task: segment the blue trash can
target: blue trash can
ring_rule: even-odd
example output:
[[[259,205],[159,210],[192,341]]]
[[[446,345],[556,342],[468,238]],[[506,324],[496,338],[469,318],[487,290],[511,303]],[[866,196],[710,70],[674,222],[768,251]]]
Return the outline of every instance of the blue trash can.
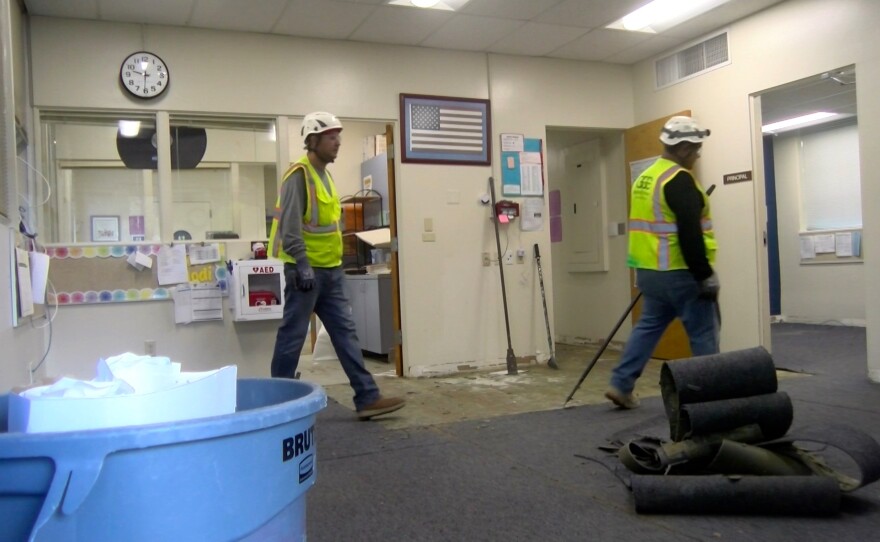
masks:
[[[237,381],[237,410],[234,414],[181,422],[99,430],[30,434],[7,432],[8,395],[0,395],[0,539],[7,541],[276,541],[305,540],[306,494],[316,477],[315,417],[326,405],[326,394],[319,385],[288,379],[243,379]]]

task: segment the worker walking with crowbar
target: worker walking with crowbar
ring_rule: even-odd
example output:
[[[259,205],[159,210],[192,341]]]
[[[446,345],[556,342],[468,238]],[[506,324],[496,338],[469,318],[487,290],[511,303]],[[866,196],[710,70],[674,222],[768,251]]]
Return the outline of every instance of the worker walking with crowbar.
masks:
[[[691,171],[700,155],[703,141],[710,135],[710,131],[701,129],[691,117],[675,116],[666,121],[659,138],[663,145],[663,154],[636,179],[631,188],[628,265],[635,269],[639,293],[629,306],[566,400],[567,404],[639,298],[644,298],[642,313],[612,374],[610,386],[604,396],[620,408],[631,409],[639,406],[639,401],[631,392],[667,326],[677,317],[681,319],[687,332],[693,356],[714,354],[719,352],[720,313],[717,301],[720,283],[712,267],[715,257],[716,245],[708,198],[713,187],[704,192]]]

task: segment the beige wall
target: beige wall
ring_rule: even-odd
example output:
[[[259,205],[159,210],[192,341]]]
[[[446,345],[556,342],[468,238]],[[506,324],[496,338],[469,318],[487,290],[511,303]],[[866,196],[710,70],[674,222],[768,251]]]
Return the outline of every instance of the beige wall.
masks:
[[[26,383],[30,381],[30,368],[38,365],[44,352],[48,334],[47,322],[42,319],[32,321],[28,319],[23,320],[18,327],[13,328],[13,314],[14,308],[10,286],[12,279],[10,272],[12,251],[15,246],[23,246],[16,222],[7,223],[0,219],[0,342],[3,346],[3,353],[0,357],[0,394],[16,383]],[[9,27],[0,27],[0,34],[5,38],[11,36],[12,48],[9,52],[12,65],[14,87],[14,104],[16,113],[25,122],[28,108],[26,90],[25,55],[23,31],[24,21],[16,1],[1,1],[0,8],[6,11],[0,20],[9,22]],[[16,167],[22,172],[22,166],[17,162]],[[37,370],[37,376],[43,373]]]

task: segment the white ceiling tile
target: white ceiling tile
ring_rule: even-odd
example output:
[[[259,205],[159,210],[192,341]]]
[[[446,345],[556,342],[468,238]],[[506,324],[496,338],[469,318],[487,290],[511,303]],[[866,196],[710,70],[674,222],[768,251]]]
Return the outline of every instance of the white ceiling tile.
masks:
[[[334,0],[290,0],[288,8],[282,14],[272,32],[282,34],[298,36],[334,39],[346,39],[377,7],[372,5]]]
[[[646,0],[565,0],[543,13],[534,20],[540,22],[571,25],[591,28],[596,27],[602,27],[618,19],[644,4]]]
[[[649,34],[620,31],[601,28],[597,28],[551,52],[549,56],[559,58],[596,61],[601,60],[621,51],[628,49],[649,38]]]
[[[522,26],[523,22],[512,20],[503,20],[459,14],[451,19],[420,44],[429,47],[477,51],[485,51],[495,42]]]
[[[659,35],[650,35],[650,37],[632,47],[610,56],[604,60],[607,62],[625,64],[632,64],[652,57],[669,50],[680,44],[679,40]]]
[[[496,51],[510,54],[541,55],[563,58],[594,60],[606,54],[609,61],[626,65],[688,43],[784,0],[734,0],[658,36],[635,34],[632,39],[592,33],[642,5],[648,0],[471,0],[457,13],[386,6],[386,0],[23,0],[30,14],[45,16],[105,20],[139,24],[161,24],[283,34],[296,36],[341,39],[397,44],[416,44],[429,47],[474,51]],[[549,33],[547,25],[561,25],[564,29]],[[581,36],[573,28],[593,31]],[[663,44],[663,50],[657,52],[655,44]],[[389,8],[407,12],[388,12]]]
[[[148,24],[171,25],[182,26],[186,24],[193,7],[194,0],[150,0],[146,2],[142,0],[99,0],[100,20]]]
[[[493,44],[489,50],[493,52],[506,54],[540,56],[544,55],[577,38],[588,31],[584,28],[528,22],[515,32],[510,34]]]
[[[530,20],[539,15],[546,10],[558,4],[562,0],[470,0],[460,11],[461,13],[499,18],[504,18],[524,20]]]
[[[272,28],[288,3],[288,0],[249,0],[246,4],[240,0],[196,0],[196,4],[189,20],[189,24],[196,27],[268,33]]]
[[[725,26],[748,15],[777,3],[783,0],[746,0],[748,1],[729,2],[663,32],[664,36],[688,40],[696,38]]]
[[[98,10],[97,5],[97,0],[69,0],[62,2],[55,0],[24,0],[29,14],[33,15],[69,18],[97,19]]]
[[[357,29],[349,38],[354,40],[398,44],[415,45],[419,44],[453,16],[452,12],[436,10],[419,10],[403,7],[391,6],[389,7],[378,7]]]

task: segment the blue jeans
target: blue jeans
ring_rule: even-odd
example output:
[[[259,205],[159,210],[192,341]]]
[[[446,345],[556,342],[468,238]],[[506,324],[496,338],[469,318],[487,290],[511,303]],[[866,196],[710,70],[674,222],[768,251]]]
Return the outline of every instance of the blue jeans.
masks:
[[[311,313],[317,314],[327,331],[337,355],[355,393],[353,400],[355,407],[359,410],[377,400],[380,394],[374,379],[365,366],[345,289],[345,277],[342,267],[328,268],[313,268],[315,275],[315,287],[309,291],[303,291],[293,288],[296,275],[296,265],[285,263],[284,268],[286,284],[282,323],[278,329],[271,367],[271,377],[294,378],[300,356],[308,331]]]
[[[624,393],[631,392],[661,337],[668,326],[676,317],[680,318],[688,335],[693,356],[715,354],[719,352],[720,323],[718,319],[716,302],[698,298],[699,285],[688,270],[660,271],[637,269],[636,274],[637,285],[642,294],[642,313],[629,338],[619,361],[612,373],[611,385]]]

